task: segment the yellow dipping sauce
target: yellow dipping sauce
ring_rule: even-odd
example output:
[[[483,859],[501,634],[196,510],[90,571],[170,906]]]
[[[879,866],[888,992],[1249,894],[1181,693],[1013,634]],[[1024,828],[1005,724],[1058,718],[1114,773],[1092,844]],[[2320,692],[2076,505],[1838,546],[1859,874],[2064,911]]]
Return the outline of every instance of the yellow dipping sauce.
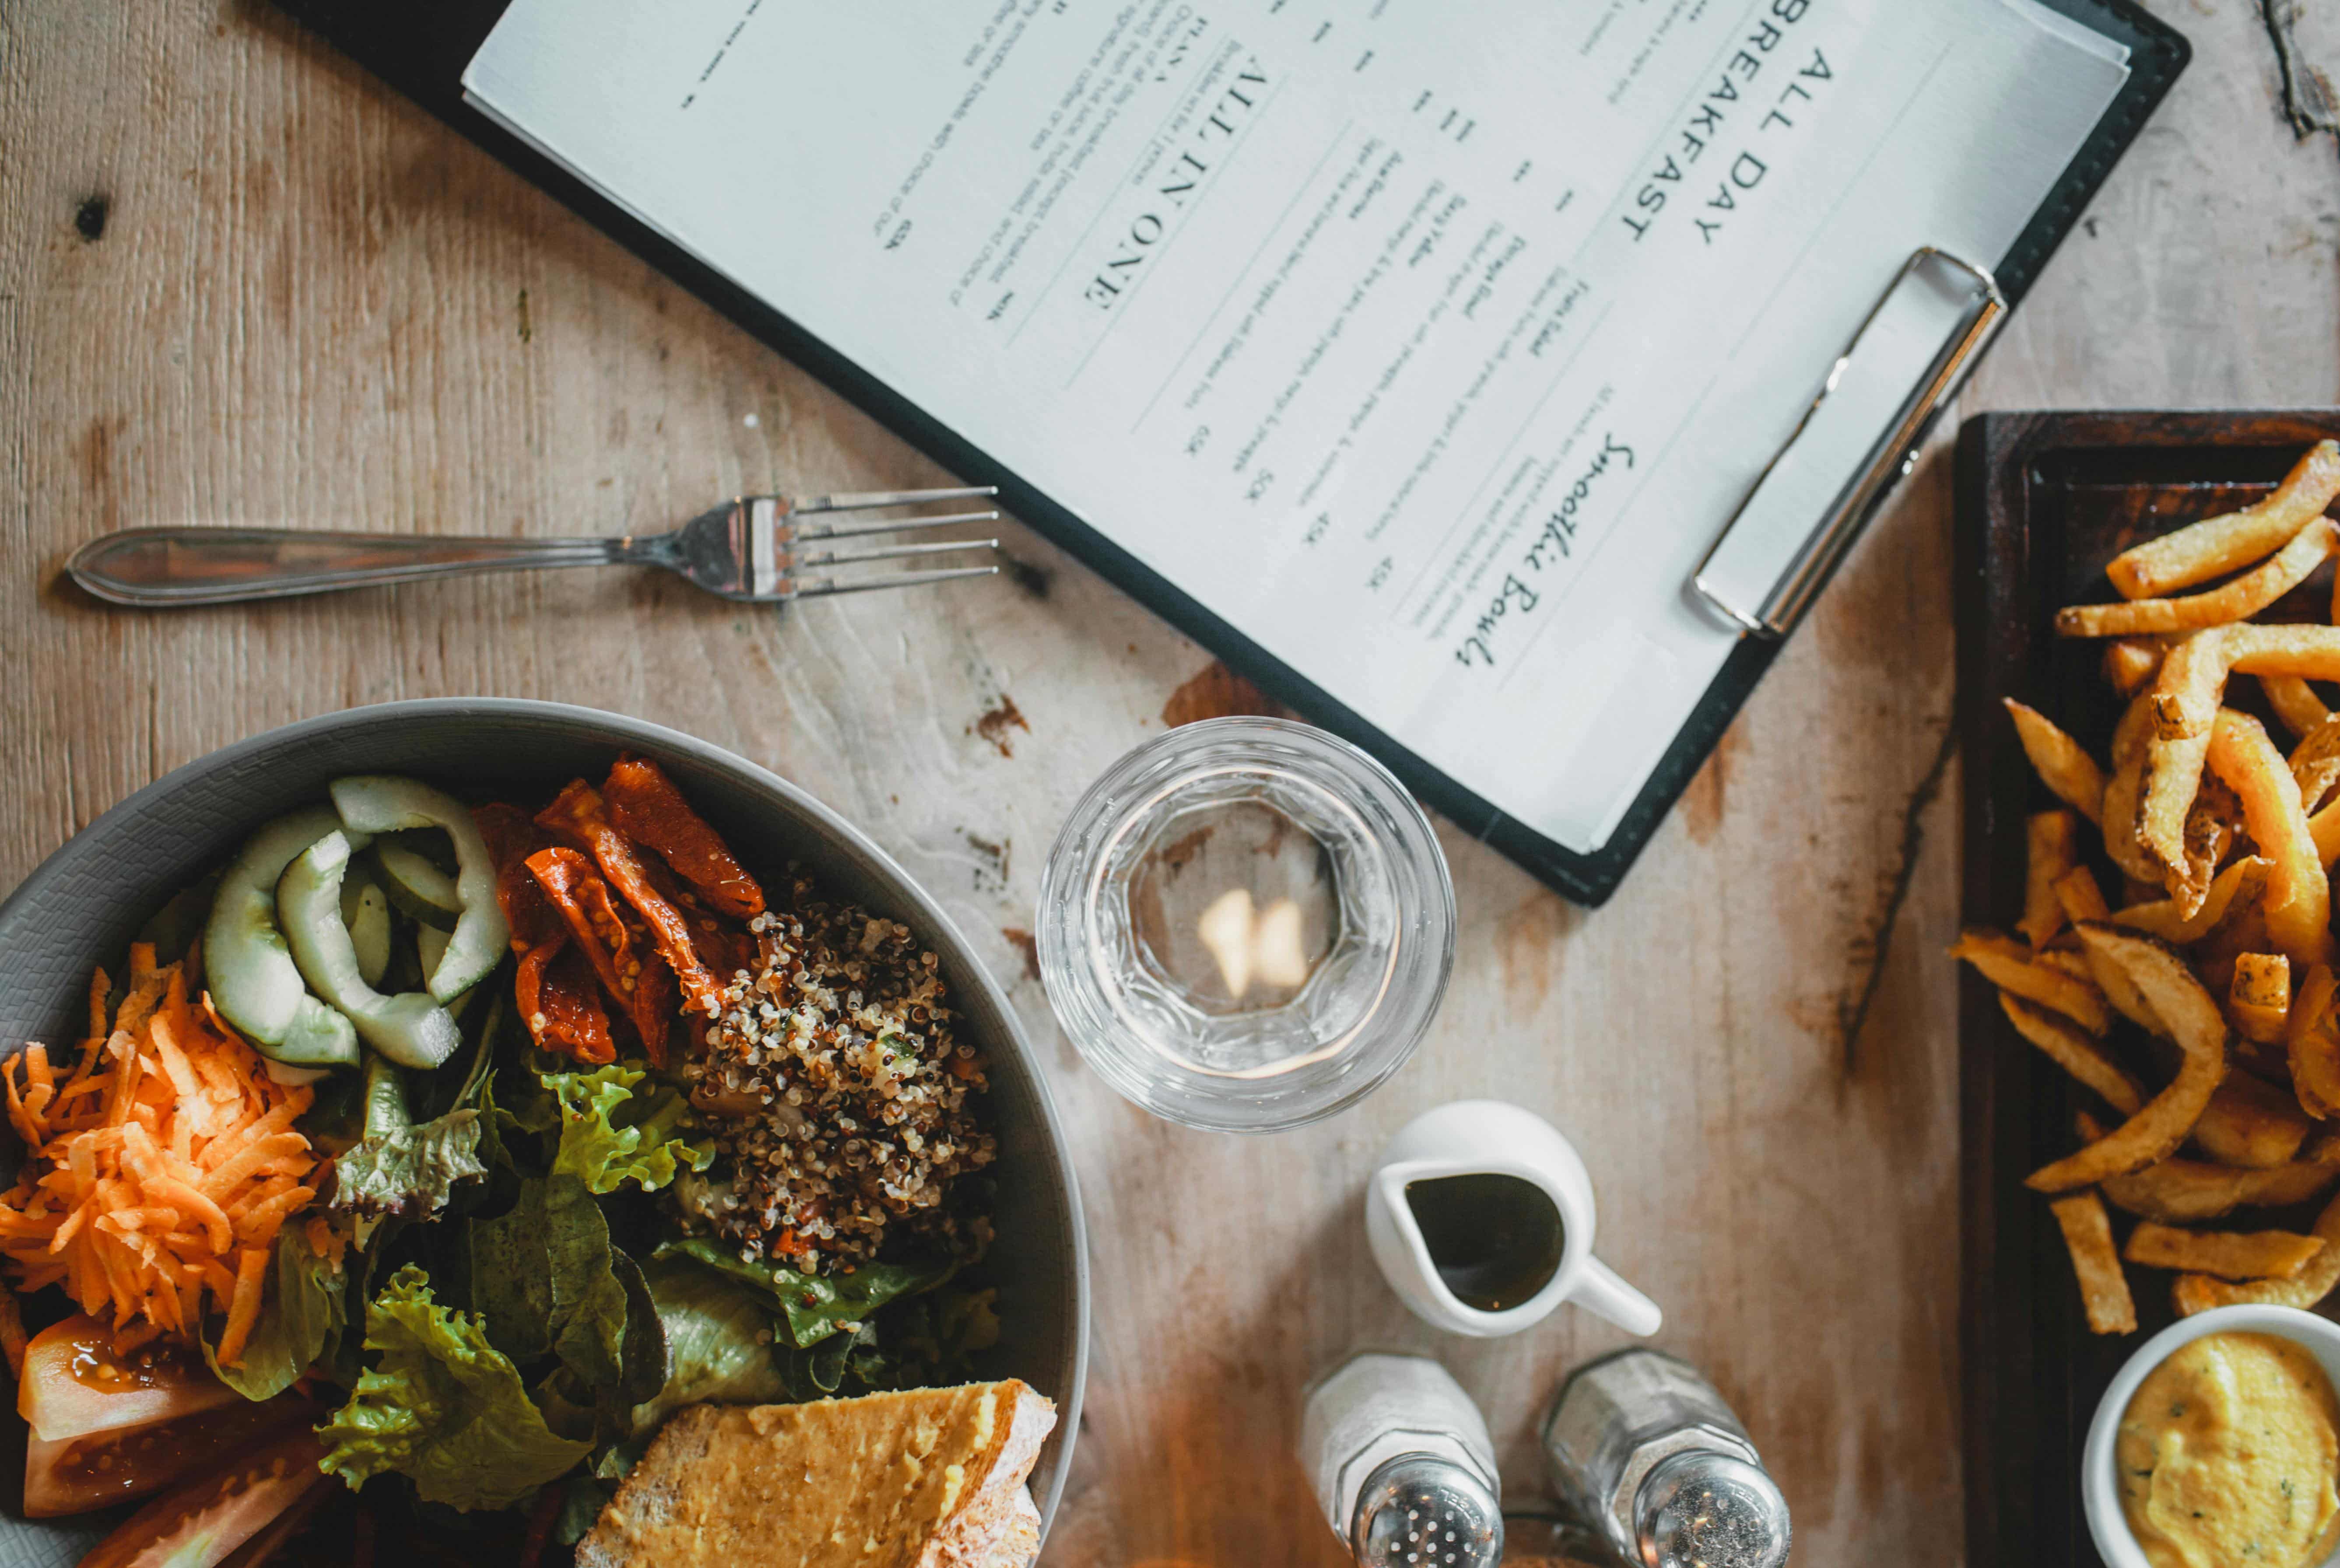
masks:
[[[2146,1377],[2122,1416],[2115,1453],[2124,1513],[2148,1562],[2156,1568],[2315,1568],[2340,1541],[2340,1398],[2313,1353],[2290,1339],[2270,1334],[2218,1332],[2184,1345]]]

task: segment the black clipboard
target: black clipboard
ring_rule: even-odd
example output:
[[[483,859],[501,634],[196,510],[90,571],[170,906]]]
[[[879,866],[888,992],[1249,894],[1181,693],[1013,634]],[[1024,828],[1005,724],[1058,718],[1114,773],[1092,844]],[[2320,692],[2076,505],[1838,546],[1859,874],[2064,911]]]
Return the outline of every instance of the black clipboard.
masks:
[[[1776,657],[1791,620],[1743,637],[1605,845],[1592,854],[1572,851],[1495,808],[1373,726],[1005,466],[785,315],[718,273],[464,101],[461,76],[506,7],[507,0],[415,0],[395,6],[374,0],[273,0],[277,5],[751,334],[809,371],[935,461],[971,482],[996,484],[1007,510],[1221,658],[1272,697],[1376,757],[1423,801],[1575,902],[1596,907],[1611,894]],[[1990,268],[1998,318],[2022,297],[2192,56],[2188,42],[2131,0],[2044,0],[2044,4],[2131,49],[2129,79],[2008,253]],[[1809,605],[1906,468],[1897,455],[1839,514],[1832,547],[1800,564],[1800,601]],[[1969,352],[1906,428],[1912,446],[1952,394]]]

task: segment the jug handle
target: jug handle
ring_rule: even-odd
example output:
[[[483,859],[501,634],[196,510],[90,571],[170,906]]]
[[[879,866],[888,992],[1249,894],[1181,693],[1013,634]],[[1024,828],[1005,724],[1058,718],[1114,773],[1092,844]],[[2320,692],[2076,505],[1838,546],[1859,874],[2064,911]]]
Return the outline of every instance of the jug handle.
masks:
[[[1658,1332],[1662,1323],[1662,1313],[1655,1303],[1596,1257],[1586,1257],[1582,1271],[1567,1298],[1631,1334],[1645,1337]]]

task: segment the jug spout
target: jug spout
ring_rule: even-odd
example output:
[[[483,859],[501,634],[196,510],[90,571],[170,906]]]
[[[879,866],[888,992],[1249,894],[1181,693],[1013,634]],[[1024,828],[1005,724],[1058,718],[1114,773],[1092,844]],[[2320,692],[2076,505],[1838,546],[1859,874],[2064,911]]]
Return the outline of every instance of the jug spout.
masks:
[[[1582,1270],[1568,1295],[1571,1300],[1631,1334],[1646,1337],[1658,1332],[1662,1323],[1662,1313],[1655,1303],[1596,1257],[1586,1257]]]

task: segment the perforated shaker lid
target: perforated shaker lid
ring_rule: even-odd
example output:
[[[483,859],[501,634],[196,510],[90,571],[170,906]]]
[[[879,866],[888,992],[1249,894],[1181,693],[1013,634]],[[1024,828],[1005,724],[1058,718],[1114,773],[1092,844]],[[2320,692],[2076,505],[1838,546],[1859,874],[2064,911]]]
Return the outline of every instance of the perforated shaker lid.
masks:
[[[1634,1510],[1642,1560],[1652,1568],[1780,1568],[1790,1553],[1790,1523],[1785,1500],[1770,1476],[1760,1467],[1710,1448],[1678,1452],[1652,1469],[1639,1489]]]
[[[1360,1492],[1350,1543],[1360,1568],[1494,1568],[1502,1562],[1503,1533],[1500,1505],[1494,1493],[1471,1470],[1433,1454],[1413,1454],[1396,1456],[1375,1470]]]

